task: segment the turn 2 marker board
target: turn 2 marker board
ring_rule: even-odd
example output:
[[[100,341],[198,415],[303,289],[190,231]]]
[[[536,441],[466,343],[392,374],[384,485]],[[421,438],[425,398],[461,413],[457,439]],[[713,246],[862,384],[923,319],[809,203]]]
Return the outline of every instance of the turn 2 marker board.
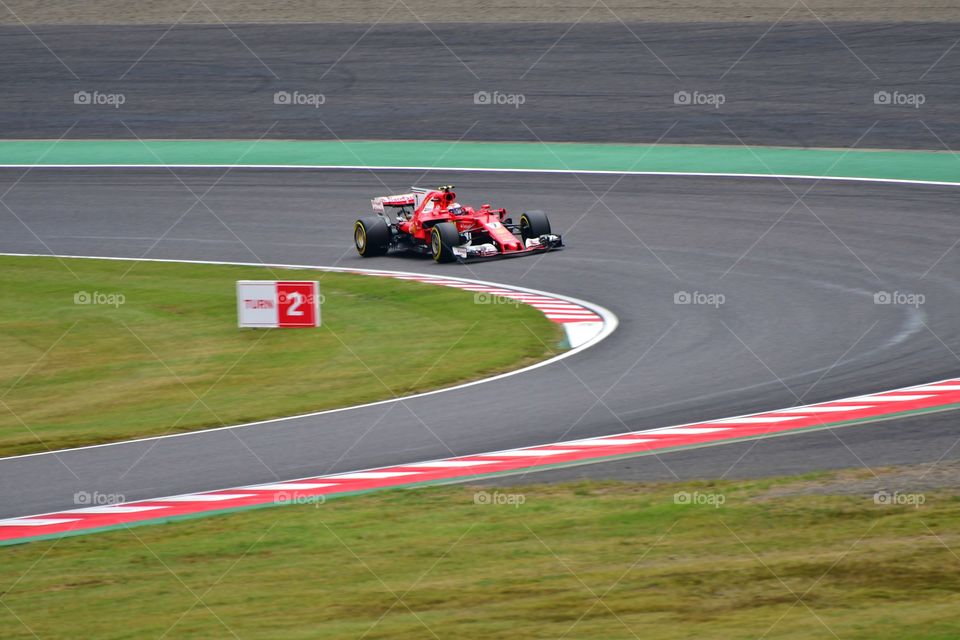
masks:
[[[320,326],[320,304],[319,283],[315,281],[248,281],[237,281],[237,294],[238,326],[242,328],[299,328]]]

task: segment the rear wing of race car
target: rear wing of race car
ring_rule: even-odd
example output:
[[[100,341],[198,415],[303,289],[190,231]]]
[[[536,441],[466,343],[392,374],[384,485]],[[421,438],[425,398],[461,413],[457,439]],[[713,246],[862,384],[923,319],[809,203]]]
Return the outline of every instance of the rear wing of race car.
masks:
[[[384,211],[384,207],[402,207],[413,206],[417,204],[417,196],[413,193],[401,194],[376,197],[370,201],[374,212],[382,214]]]
[[[384,207],[393,207],[398,208],[412,206],[417,210],[425,199],[433,190],[417,187],[411,187],[411,193],[382,196],[375,198],[371,200],[373,211],[379,214],[384,213]],[[443,192],[445,197],[448,202],[453,200],[456,195],[452,193],[453,185],[440,186],[437,190]]]

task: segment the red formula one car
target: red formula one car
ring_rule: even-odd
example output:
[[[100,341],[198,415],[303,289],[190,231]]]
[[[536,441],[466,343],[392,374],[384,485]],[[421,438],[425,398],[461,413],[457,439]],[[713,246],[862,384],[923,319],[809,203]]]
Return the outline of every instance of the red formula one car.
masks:
[[[371,201],[375,215],[358,219],[354,226],[354,240],[359,255],[365,257],[384,255],[391,250],[404,250],[430,254],[436,262],[462,261],[520,256],[551,251],[563,246],[561,236],[552,233],[549,220],[543,211],[529,211],[521,214],[517,223],[508,217],[505,209],[492,209],[488,203],[477,209],[459,205],[453,186],[449,185],[433,190],[412,188],[410,193],[377,197]],[[385,211],[390,208],[393,218]]]

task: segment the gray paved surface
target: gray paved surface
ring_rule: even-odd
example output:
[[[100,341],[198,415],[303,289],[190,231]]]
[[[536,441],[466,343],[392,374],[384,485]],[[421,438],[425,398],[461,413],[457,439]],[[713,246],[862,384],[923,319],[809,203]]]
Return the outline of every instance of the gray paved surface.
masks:
[[[205,201],[246,244],[236,241],[211,214],[197,206],[148,253],[150,257],[333,264],[457,274],[551,290],[595,301],[618,314],[622,327],[604,343],[563,363],[468,391],[320,417],[150,442],[0,461],[0,517],[70,508],[75,490],[121,493],[130,499],[287,478],[675,424],[785,406],[797,401],[812,402],[957,375],[960,340],[956,251],[936,263],[958,236],[955,189],[868,184],[790,182],[813,212],[797,206],[773,226],[795,199],[777,180],[661,177],[590,177],[494,174],[430,174],[420,184],[456,183],[463,200],[549,210],[556,228],[565,231],[570,249],[543,257],[462,267],[406,258],[359,259],[350,246],[349,223],[374,194],[406,188],[419,174],[233,170],[210,192]],[[35,170],[27,174],[5,200],[53,252],[140,257],[194,201],[189,192],[166,170]],[[853,428],[763,444],[730,473],[750,475],[859,464],[839,439],[850,440],[865,464],[957,456],[949,441],[960,432],[950,414],[942,418]],[[678,455],[677,476],[718,474],[738,449],[718,447]],[[0,216],[0,251],[44,252],[44,247],[11,215]],[[874,291],[921,291],[928,301],[920,309],[873,304]],[[723,293],[727,302],[719,308],[673,304],[676,291]],[[195,191],[215,182],[221,171],[179,171]],[[489,399],[498,398],[513,410],[489,420]],[[0,171],[0,189],[5,190],[22,172]],[[602,206],[592,206],[594,197],[613,185]]]
[[[369,25],[233,26],[233,34],[222,26],[153,26],[123,27],[45,26],[33,29],[62,63],[23,27],[0,27],[0,137],[58,138],[73,125],[68,137],[83,138],[334,138],[524,140],[731,144],[936,149],[959,148],[960,48],[950,49],[958,37],[956,24],[860,24],[780,23],[775,28],[761,23],[646,24],[578,24],[563,37],[570,24],[433,25],[433,34],[420,24],[379,24],[364,35]],[[120,109],[73,104],[73,93],[80,90],[123,93],[127,101]],[[322,92],[327,101],[319,108],[273,104],[274,91]],[[923,94],[925,102],[919,109],[873,104],[876,91]],[[677,91],[724,94],[722,107],[674,105]],[[523,106],[473,104],[477,91],[524,94]]]

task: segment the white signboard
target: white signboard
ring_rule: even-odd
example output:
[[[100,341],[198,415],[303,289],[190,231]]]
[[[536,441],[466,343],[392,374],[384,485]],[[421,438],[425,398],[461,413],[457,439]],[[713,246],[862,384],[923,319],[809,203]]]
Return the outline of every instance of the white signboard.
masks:
[[[275,328],[320,327],[320,304],[319,283],[315,281],[237,281],[237,292],[238,326],[243,327]]]

